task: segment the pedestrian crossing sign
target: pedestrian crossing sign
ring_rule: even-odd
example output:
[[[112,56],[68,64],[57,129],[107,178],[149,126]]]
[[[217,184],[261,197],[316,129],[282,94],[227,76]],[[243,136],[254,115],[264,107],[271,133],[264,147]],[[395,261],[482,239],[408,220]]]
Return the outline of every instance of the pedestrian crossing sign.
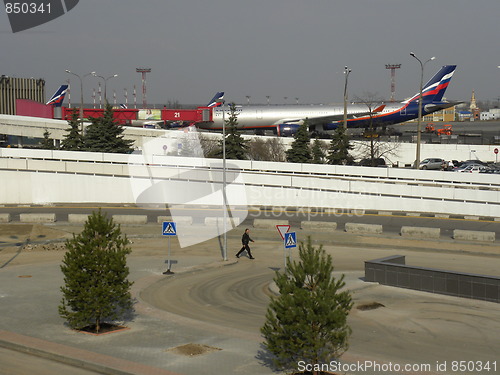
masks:
[[[288,232],[290,233],[285,233],[284,244],[285,242],[285,248],[293,248],[297,246],[296,232]]]
[[[174,222],[163,222],[162,229],[162,235],[167,236],[175,236],[176,234],[176,223]]]

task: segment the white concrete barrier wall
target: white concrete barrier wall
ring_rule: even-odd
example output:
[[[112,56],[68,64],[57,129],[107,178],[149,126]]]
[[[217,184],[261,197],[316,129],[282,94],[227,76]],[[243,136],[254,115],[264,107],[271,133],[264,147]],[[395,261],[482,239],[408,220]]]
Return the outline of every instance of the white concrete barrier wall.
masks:
[[[11,217],[9,213],[2,213],[4,214],[0,214],[0,223],[7,223],[11,221]]]
[[[453,186],[452,184],[428,186],[432,183],[432,178],[423,182],[426,186],[409,185],[393,178],[408,178],[413,185],[419,176],[436,176],[440,179],[462,175],[457,173],[404,170],[334,166],[308,165],[245,161],[244,168],[249,166],[286,173],[264,173],[257,171],[228,172],[228,182],[238,176],[247,184],[245,202],[239,204],[293,207],[332,207],[346,209],[363,209],[393,211],[412,211],[499,217],[500,213],[500,176],[469,174],[457,178],[479,186],[486,180],[497,183],[490,190],[470,188],[470,184]],[[203,169],[206,159],[158,157],[158,161],[178,166],[182,164],[193,165],[202,169],[191,169],[186,165],[179,167],[116,164],[130,160],[145,160],[139,155],[120,155],[58,151],[0,149],[1,156],[6,158],[0,158],[0,176],[3,184],[0,190],[0,203],[15,204],[71,203],[78,202],[113,203],[135,203],[136,192],[132,191],[130,174],[146,188],[152,184],[151,176],[159,177],[154,182],[182,177],[190,180],[189,186],[197,189],[206,186],[207,180],[222,181],[222,173],[219,168],[220,160],[215,163],[217,170]],[[341,172],[350,177],[302,175],[303,171],[321,173]],[[171,181],[173,188],[184,193],[186,182]],[[176,194],[172,194],[165,203],[183,204],[188,202],[176,199]],[[213,197],[202,198],[196,204],[213,204]],[[25,170],[41,170],[47,169],[59,173],[29,172]],[[36,159],[19,159],[25,153]],[[55,157],[68,161],[40,159]],[[392,176],[391,183],[384,183],[388,175]],[[239,161],[231,161],[231,164],[238,165]],[[74,161],[78,157],[87,161]],[[114,163],[101,161],[113,159]],[[214,183],[215,190],[221,188]]]
[[[224,221],[224,217],[206,217],[204,222],[206,226],[223,226]],[[232,218],[226,217],[226,222],[227,228],[234,228],[240,225],[240,219],[236,217],[237,218]]]
[[[314,221],[302,221],[301,224],[301,229],[308,230],[335,231],[337,228],[337,224],[336,222]]]
[[[406,237],[418,238],[425,239],[433,238],[435,239],[440,237],[440,228],[418,227],[403,226],[401,229],[401,236]]]
[[[184,216],[175,216],[175,221],[172,217],[168,216],[158,216],[157,219],[157,223],[162,223],[166,221],[173,221],[178,225],[182,225],[189,226],[193,224],[193,219],[192,217]]]
[[[495,232],[481,231],[458,230],[454,230],[453,234],[453,238],[457,240],[472,241],[494,242],[496,238]]]
[[[276,229],[276,225],[289,225],[289,221],[288,220],[270,219],[254,219],[253,226],[254,228],[269,229]]]
[[[88,219],[89,215],[85,214],[68,214],[68,222],[70,223],[77,224],[81,224],[85,223]]]
[[[378,224],[371,224],[351,223],[346,223],[345,226],[345,231],[349,233],[360,234],[382,234],[383,232],[383,226]]]
[[[129,224],[134,225],[132,224],[138,225],[147,223],[147,215],[112,215],[113,220],[115,223],[122,224]]]
[[[56,221],[56,217],[55,213],[23,213],[25,214],[20,214],[20,222],[29,223],[49,223],[54,222]]]

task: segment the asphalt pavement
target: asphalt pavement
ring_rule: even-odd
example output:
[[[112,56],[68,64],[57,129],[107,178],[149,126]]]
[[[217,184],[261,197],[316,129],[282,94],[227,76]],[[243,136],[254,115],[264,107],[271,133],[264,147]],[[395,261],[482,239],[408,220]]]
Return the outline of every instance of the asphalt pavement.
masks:
[[[220,260],[219,240],[215,239],[182,250],[172,240],[173,276],[162,275],[166,268],[166,240],[162,238],[133,239],[133,251],[128,260],[133,295],[136,300],[135,311],[125,322],[127,329],[119,332],[97,336],[76,332],[67,327],[57,311],[63,277],[59,267],[63,251],[19,248],[18,252],[3,246],[0,253],[0,346],[31,353],[99,373],[118,374],[170,375],[229,374],[255,375],[276,374],[269,356],[264,349],[259,331],[272,290],[274,271],[283,268],[284,252],[277,232],[270,230],[252,230],[254,260],[234,257],[243,229],[239,228],[229,233],[230,261]],[[453,361],[468,360],[484,363],[496,361],[499,366],[500,304],[444,296],[389,287],[363,281],[364,260],[395,254],[406,255],[408,264],[500,275],[500,249],[494,244],[458,243],[452,240],[427,241],[406,240],[393,236],[356,236],[340,233],[316,233],[313,238],[333,256],[337,275],[345,274],[346,287],[352,291],[355,304],[349,319],[353,331],[349,350],[342,358],[345,363],[359,366],[346,373],[359,374],[385,374],[391,372],[368,368],[367,364],[386,366],[390,364],[412,365],[412,371],[396,371],[391,373],[461,373],[452,371]],[[180,354],[174,349],[185,344],[202,345],[209,350],[206,354],[192,355]],[[147,234],[151,227],[123,227],[131,235]],[[380,303],[383,307],[368,311],[358,310],[358,306],[373,302]],[[72,227],[49,227],[69,233]],[[419,365],[431,365],[423,371],[413,371]],[[307,233],[298,231],[299,240],[304,240]],[[484,370],[469,373],[496,373]]]

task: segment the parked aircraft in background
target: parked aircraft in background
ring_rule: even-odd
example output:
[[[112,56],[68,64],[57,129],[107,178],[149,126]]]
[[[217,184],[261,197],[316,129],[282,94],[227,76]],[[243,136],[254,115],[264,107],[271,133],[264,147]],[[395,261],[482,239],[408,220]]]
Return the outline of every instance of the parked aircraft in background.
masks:
[[[62,84],[49,100],[46,104],[47,105],[52,105],[56,107],[61,107],[68,89],[68,85]]]
[[[343,106],[314,105],[287,105],[283,106],[236,106],[238,129],[261,131],[270,130],[279,135],[293,135],[302,123],[307,119],[311,131],[322,132],[335,129],[343,123],[344,110]],[[371,109],[368,104],[349,104],[347,108],[348,118],[347,127],[369,127],[371,122],[374,127],[396,124],[417,118],[418,112],[419,92],[409,99],[399,103],[391,103],[384,105],[373,105]],[[422,93],[422,116],[451,107],[460,103],[443,101],[443,96],[456,69],[456,65],[445,65],[424,85]],[[222,130],[223,116],[223,107],[213,106],[213,121],[199,122],[195,124],[199,129],[216,130]],[[212,102],[220,104],[223,93],[217,93]],[[230,114],[228,105],[224,106],[226,121]]]

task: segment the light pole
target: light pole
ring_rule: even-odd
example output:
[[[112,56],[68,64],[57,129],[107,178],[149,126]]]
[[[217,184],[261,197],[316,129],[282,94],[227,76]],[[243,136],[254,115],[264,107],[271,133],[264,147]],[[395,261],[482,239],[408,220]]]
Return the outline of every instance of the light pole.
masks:
[[[350,73],[352,70],[345,66],[344,72],[345,76],[344,95],[344,111],[343,122],[344,130],[347,130],[347,103],[348,97],[347,99],[348,93],[347,89],[348,85],[348,77]]]
[[[66,73],[73,75],[79,78],[81,86],[80,87],[80,95],[81,93],[80,102],[80,110],[79,112],[80,122],[81,120],[83,125],[83,80],[81,76],[77,74],[72,72],[69,70],[65,70]],[[91,72],[86,74],[82,77],[84,78],[90,75],[94,75],[95,73],[96,72]]]
[[[223,140],[222,144],[223,162],[223,184],[222,188],[223,200],[223,257],[224,262],[228,260],[227,255],[227,207],[226,184],[226,134],[225,111],[225,100],[221,98],[219,101],[221,103],[223,126]]]
[[[420,83],[418,113],[417,137],[416,158],[414,168],[417,169],[419,168],[420,160],[421,136],[421,131],[422,109],[422,98],[423,82],[424,68],[426,63],[430,61],[435,59],[435,57],[432,57],[424,62],[423,62],[412,52],[409,54],[416,59],[420,63],[421,69],[421,76]]]
[[[92,75],[99,78],[103,79],[104,83],[104,94],[105,104],[108,104],[107,97],[107,81],[110,79],[118,76],[118,74],[115,74],[106,78],[102,76],[98,75],[94,72],[93,71]]]

